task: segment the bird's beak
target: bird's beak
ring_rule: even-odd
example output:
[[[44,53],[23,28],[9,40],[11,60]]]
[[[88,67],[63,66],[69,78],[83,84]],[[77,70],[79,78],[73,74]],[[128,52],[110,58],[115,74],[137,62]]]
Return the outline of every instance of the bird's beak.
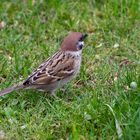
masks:
[[[85,35],[84,33],[82,39],[84,40],[88,35],[86,32]]]

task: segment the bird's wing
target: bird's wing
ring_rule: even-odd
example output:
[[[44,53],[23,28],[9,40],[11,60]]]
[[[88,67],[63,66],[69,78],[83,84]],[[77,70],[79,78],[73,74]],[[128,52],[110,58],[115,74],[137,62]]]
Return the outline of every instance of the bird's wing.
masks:
[[[41,65],[40,65],[38,69],[32,73],[30,77],[29,75],[29,78],[22,84],[27,86],[34,85],[49,85],[57,81],[59,81],[74,74],[74,68],[73,70],[75,63],[75,62],[73,58],[68,55],[63,54],[62,52],[58,52],[58,53],[50,58],[45,62]]]

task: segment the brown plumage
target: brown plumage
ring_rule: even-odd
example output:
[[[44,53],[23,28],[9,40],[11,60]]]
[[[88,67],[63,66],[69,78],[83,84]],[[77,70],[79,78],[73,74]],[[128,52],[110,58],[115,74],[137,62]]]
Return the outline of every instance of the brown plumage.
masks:
[[[0,96],[12,92],[13,90],[24,89],[32,88],[41,90],[45,90],[51,93],[54,93],[55,90],[65,84],[69,81],[74,77],[76,76],[80,69],[81,60],[81,56],[82,48],[84,44],[83,42],[84,38],[88,35],[78,32],[73,32],[64,38],[64,39],[61,45],[61,49],[51,57],[49,58],[36,69],[24,82],[16,86],[11,87],[6,89],[2,91],[0,91]]]

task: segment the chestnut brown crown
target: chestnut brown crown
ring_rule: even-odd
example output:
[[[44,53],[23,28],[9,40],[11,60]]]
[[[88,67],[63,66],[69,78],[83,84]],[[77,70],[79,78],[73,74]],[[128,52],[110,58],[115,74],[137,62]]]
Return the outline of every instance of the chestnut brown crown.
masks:
[[[61,50],[64,51],[78,51],[82,49],[84,44],[83,40],[87,37],[87,34],[83,34],[79,32],[71,32],[70,34],[65,37],[61,45]]]

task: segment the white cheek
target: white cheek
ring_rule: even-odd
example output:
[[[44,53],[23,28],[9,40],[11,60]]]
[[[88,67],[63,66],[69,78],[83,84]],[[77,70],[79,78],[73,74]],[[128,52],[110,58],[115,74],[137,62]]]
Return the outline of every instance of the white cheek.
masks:
[[[80,45],[84,46],[84,41],[81,41],[77,44]]]

